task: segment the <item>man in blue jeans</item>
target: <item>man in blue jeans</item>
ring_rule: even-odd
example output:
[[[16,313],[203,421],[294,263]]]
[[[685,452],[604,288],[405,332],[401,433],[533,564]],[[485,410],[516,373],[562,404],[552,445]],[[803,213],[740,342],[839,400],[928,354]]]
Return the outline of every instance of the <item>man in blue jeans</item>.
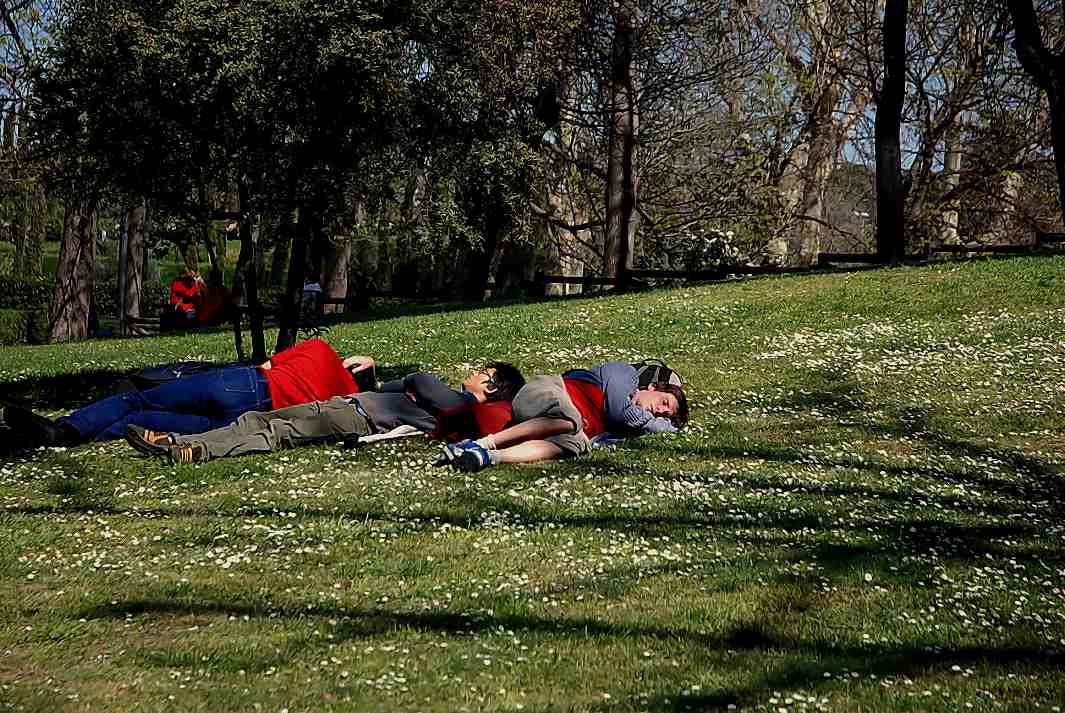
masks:
[[[144,427],[150,433],[199,433],[227,425],[248,411],[267,411],[359,392],[351,371],[372,366],[374,361],[368,357],[352,356],[342,360],[328,344],[319,339],[311,339],[279,353],[260,366],[226,367],[179,379],[150,389],[116,395],[90,404],[54,422],[24,409],[9,406],[4,409],[3,419],[24,448],[45,445],[74,445],[91,441],[105,441],[124,437],[128,424]]]

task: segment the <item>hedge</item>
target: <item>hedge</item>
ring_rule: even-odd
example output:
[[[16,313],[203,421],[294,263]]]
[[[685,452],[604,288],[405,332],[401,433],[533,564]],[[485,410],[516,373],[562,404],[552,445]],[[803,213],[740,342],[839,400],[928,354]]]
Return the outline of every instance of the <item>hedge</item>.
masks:
[[[23,343],[43,343],[47,340],[48,332],[48,309],[29,309],[25,310],[9,309],[0,309],[0,345],[11,345]]]
[[[47,307],[51,302],[54,290],[54,279],[40,279],[30,280],[4,276],[0,280],[0,310],[36,310]],[[117,316],[119,311],[117,281],[113,279],[95,283],[93,293],[94,306],[98,315]],[[143,315],[157,315],[169,299],[169,287],[158,282],[149,282],[144,284],[141,311]]]
[[[0,310],[14,310],[39,309],[50,304],[54,288],[54,279],[23,279],[14,277],[2,276],[0,280]]]

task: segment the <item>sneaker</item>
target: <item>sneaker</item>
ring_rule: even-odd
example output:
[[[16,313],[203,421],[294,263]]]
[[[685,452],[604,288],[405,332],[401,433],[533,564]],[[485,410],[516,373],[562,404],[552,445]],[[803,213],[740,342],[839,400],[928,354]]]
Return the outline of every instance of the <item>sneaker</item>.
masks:
[[[174,445],[166,449],[170,462],[175,465],[199,463],[207,462],[208,456],[205,446],[199,443],[193,443],[191,444],[182,444]]]
[[[484,469],[492,465],[487,449],[475,443],[474,443],[462,449],[460,455],[450,464],[457,470],[464,472],[476,472]]]
[[[452,465],[465,449],[476,445],[471,439],[466,440],[452,444],[445,444],[440,454],[432,464],[435,467],[442,467]]]
[[[150,430],[133,424],[128,424],[125,433],[125,439],[130,446],[144,455],[163,458],[167,457],[171,446],[175,444],[169,433]]]

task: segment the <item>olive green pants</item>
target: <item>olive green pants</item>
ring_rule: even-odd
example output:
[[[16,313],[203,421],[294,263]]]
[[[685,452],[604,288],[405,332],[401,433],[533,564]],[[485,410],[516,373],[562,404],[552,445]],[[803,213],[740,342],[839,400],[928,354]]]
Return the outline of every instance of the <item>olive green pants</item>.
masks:
[[[288,407],[268,412],[246,412],[230,425],[203,433],[175,437],[178,444],[203,444],[210,459],[254,453],[270,452],[301,446],[342,440],[353,435],[364,436],[372,433],[372,427],[366,418],[346,398],[336,397],[329,400]]]

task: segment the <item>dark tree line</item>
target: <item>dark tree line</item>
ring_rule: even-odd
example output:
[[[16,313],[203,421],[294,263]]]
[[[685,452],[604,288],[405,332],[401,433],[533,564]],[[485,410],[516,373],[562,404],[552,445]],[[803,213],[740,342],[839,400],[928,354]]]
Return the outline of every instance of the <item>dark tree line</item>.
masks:
[[[277,350],[296,339],[305,272],[319,270],[332,296],[342,297],[372,281],[460,290],[470,300],[533,270],[626,277],[631,266],[680,257],[685,267],[738,262],[808,264],[825,248],[874,249],[889,264],[936,243],[1011,239],[1023,228],[1045,224],[1046,150],[1061,141],[1061,60],[1046,7],[1010,0],[1011,25],[996,3],[932,1],[919,7],[892,0],[881,8],[872,0],[783,0],[738,4],[652,0],[425,2],[270,0],[234,4],[200,0],[98,0],[92,3],[3,0],[5,138],[1,164],[20,198],[5,204],[28,227],[46,200],[61,200],[66,208],[52,316],[52,339],[82,338],[86,332],[99,210],[121,208],[128,236],[127,315],[138,312],[145,244],[170,233],[201,245],[213,269],[219,267],[212,220],[233,223],[242,244],[235,283],[256,328],[263,318],[259,297],[266,253],[273,249],[273,276],[287,272]],[[1048,112],[1033,102],[1022,66],[1046,95]],[[264,358],[268,346],[255,328],[252,352]],[[1056,151],[1059,195],[1065,185],[1061,152]],[[50,44],[27,42],[34,32],[50,34]],[[33,263],[33,239],[18,251]]]

